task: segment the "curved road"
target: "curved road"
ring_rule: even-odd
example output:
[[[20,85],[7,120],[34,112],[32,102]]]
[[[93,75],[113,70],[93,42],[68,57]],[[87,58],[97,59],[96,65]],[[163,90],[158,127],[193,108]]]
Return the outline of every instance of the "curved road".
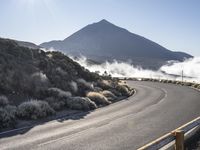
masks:
[[[98,109],[88,114],[82,119],[70,119],[62,122],[56,121],[52,121],[35,127],[27,132],[13,136],[8,136],[0,139],[0,150],[11,149],[28,150],[26,149],[47,150],[53,149],[60,150],[95,150],[114,149],[112,150],[136,149],[151,141],[197,117],[200,115],[200,92],[187,87],[178,86],[171,84],[167,84],[147,82],[128,81],[129,85],[137,89],[137,93],[136,94],[127,99],[103,108]]]

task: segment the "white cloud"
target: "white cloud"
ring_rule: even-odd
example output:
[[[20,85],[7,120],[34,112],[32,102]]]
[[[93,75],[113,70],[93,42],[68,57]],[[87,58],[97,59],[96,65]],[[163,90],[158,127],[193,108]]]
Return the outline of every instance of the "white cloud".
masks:
[[[115,60],[112,63],[106,62],[102,64],[98,65],[92,65],[87,62],[87,58],[83,56],[77,59],[73,59],[76,61],[81,65],[86,68],[92,72],[96,72],[97,71],[101,74],[102,74],[106,71],[109,75],[110,74],[114,77],[137,77],[142,78],[140,77],[148,78],[167,79],[177,80],[181,80],[181,73],[183,69],[184,75],[184,80],[200,82],[200,58],[198,57],[191,59],[186,60],[183,62],[172,62],[168,63],[171,65],[165,65],[160,68],[160,70],[156,71],[144,69],[141,68],[130,64],[125,62],[119,62]],[[178,75],[180,77],[176,77],[168,74]]]

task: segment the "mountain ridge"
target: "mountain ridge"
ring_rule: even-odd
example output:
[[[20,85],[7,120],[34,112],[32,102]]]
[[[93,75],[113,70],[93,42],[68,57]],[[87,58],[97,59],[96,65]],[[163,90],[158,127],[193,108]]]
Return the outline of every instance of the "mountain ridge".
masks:
[[[52,41],[43,43],[39,46],[49,49],[50,47],[70,55],[77,56],[81,54],[87,57],[96,61],[101,61],[103,62],[107,60],[109,61],[114,59],[122,61],[131,60],[134,65],[142,66],[144,68],[157,69],[164,64],[169,60],[182,61],[186,58],[191,58],[192,56],[186,53],[182,52],[174,52],[169,50],[153,41],[150,40],[144,37],[131,32],[123,28],[117,26],[111,23],[104,19],[96,23],[90,24],[81,29],[63,40]]]

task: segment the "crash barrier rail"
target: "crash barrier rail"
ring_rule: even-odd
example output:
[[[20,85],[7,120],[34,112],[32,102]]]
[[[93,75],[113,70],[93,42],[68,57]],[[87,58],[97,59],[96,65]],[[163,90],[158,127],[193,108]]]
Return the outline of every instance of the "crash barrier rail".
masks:
[[[152,150],[165,149],[169,149],[184,150],[184,144],[185,140],[186,140],[193,135],[198,131],[199,131],[200,127],[200,117],[197,118],[186,124],[167,134],[161,137],[146,145],[138,149],[139,150]]]

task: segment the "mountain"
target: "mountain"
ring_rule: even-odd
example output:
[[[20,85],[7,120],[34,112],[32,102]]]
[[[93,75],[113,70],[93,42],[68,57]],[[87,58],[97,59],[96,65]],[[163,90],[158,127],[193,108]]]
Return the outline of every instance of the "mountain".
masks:
[[[1,38],[0,36],[0,40],[2,40],[6,41],[6,40],[11,42],[11,41],[21,47],[24,47],[32,49],[38,49],[43,48],[31,42],[23,41],[15,40],[15,39]]]
[[[41,47],[33,43],[24,41],[20,41],[14,40],[19,46],[24,47],[30,48],[33,49],[40,49]]]
[[[58,50],[71,55],[78,56],[81,54],[86,56],[88,58],[97,61],[102,62],[107,60],[111,61],[114,59],[122,61],[127,61],[132,62],[132,64],[141,66],[144,68],[157,69],[168,61],[171,60],[182,61],[186,58],[192,57],[191,55],[181,52],[174,52],[169,50],[154,42],[136,34],[132,33],[125,29],[119,27],[105,20],[102,20],[99,22],[88,25],[65,39],[61,41],[52,41],[40,44],[40,46],[48,49],[51,48]]]

